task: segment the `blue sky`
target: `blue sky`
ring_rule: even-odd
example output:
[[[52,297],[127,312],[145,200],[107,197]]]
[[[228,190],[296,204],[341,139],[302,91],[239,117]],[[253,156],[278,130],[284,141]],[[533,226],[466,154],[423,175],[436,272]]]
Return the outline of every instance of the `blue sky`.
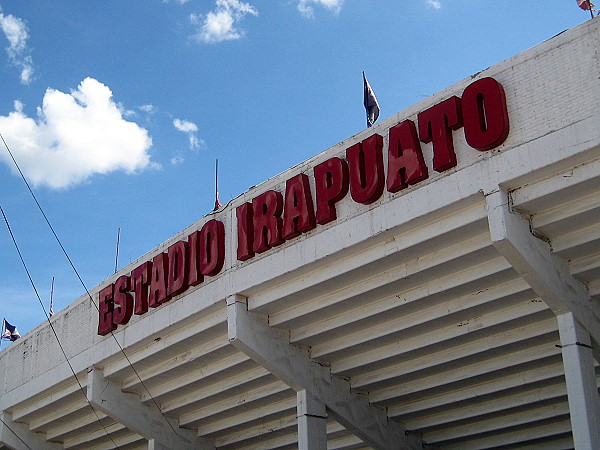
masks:
[[[26,175],[46,213],[89,289],[114,272],[117,229],[121,227],[120,267],[136,259],[211,211],[214,201],[214,161],[219,158],[219,189],[222,203],[362,130],[365,126],[361,72],[365,70],[379,101],[382,120],[458,81],[589,19],[589,13],[578,8],[575,0],[557,0],[537,4],[520,0],[289,0],[154,0],[132,1],[0,0],[0,132]],[[54,310],[61,310],[84,292],[2,145],[0,149],[0,200],[46,309],[50,295],[51,278],[55,277]],[[46,319],[3,222],[0,230],[0,314],[25,333]]]

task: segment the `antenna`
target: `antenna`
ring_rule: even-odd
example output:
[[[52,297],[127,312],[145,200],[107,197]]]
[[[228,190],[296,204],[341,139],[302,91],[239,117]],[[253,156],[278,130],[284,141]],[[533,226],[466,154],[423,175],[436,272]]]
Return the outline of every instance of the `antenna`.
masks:
[[[117,233],[116,253],[115,262],[115,273],[117,272],[118,268],[118,259],[119,253],[120,235],[120,228],[119,226]]]
[[[215,166],[215,206],[214,204],[213,212],[218,210],[222,205],[219,199],[218,186],[218,159],[216,159]]]
[[[54,285],[55,277],[52,277],[51,289],[50,298],[49,311],[49,315],[51,318],[54,314],[53,307],[53,297]]]

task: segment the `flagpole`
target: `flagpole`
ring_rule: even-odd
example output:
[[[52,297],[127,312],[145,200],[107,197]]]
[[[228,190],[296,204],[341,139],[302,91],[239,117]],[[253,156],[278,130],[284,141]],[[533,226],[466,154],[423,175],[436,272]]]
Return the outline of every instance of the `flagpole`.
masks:
[[[50,302],[49,309],[49,317],[52,317],[53,315],[53,294],[55,277],[52,277],[51,288]]]
[[[115,272],[113,273],[116,273],[118,269],[118,259],[119,253],[120,235],[120,227],[118,227],[117,238],[116,248],[115,267]]]
[[[217,157],[215,164],[215,206],[217,202],[218,192],[218,159]]]
[[[216,159],[215,164],[215,195],[214,197],[215,201],[214,205],[213,212],[217,211],[218,209],[221,205],[219,200],[218,191],[218,159]]]
[[[366,125],[368,129],[369,127],[369,112],[367,108],[366,107],[366,99],[367,95],[366,90],[366,78],[365,73],[366,72],[362,71],[363,79],[363,103],[365,104],[366,116]]]

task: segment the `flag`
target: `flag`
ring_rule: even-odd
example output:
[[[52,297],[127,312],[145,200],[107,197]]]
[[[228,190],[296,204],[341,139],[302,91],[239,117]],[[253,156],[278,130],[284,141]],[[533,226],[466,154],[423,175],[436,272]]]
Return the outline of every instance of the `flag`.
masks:
[[[219,197],[219,193],[217,191],[215,194],[215,205],[213,211],[217,211],[219,208],[223,206],[220,201]]]
[[[4,328],[5,330],[4,334],[0,337],[3,339],[10,339],[11,341],[15,341],[21,337],[16,327],[12,325],[9,323],[4,319]]]
[[[218,187],[218,159],[216,159],[215,166],[215,204],[213,210],[213,212],[218,210],[222,205],[219,198]]]
[[[595,6],[591,1],[587,0],[577,0],[578,6],[582,9],[586,10],[590,10]]]
[[[53,277],[52,276],[52,281],[50,298],[49,311],[49,315],[51,318],[54,314],[53,307],[53,298],[54,282],[55,278]],[[120,233],[120,229],[119,227],[119,231]]]
[[[366,111],[367,119],[367,127],[371,127],[376,120],[379,116],[380,108],[377,100],[374,93],[367,80],[364,72],[363,71],[364,91],[364,106]]]

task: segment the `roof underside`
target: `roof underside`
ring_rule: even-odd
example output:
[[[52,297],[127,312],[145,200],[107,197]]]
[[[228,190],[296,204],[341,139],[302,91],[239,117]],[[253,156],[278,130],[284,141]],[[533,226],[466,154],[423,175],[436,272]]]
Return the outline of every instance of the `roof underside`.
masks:
[[[295,272],[269,280],[244,292],[250,311],[268,316],[270,326],[289,330],[291,344],[309,347],[312,358],[330,367],[333,374],[348,378],[354,390],[368,393],[370,402],[387,408],[389,417],[403,423],[410,432],[420,433],[425,443],[443,448],[571,448],[573,443],[556,316],[491,244],[484,195],[448,206],[424,221],[382,233]],[[297,448],[296,392],[228,343],[226,306],[224,302],[215,305],[184,327],[166,330],[156,339],[126,350],[130,363],[120,353],[100,364],[106,377],[122,384],[123,391],[137,393],[143,403],[159,405],[163,413],[224,449]],[[511,192],[513,208],[529,218],[533,233],[550,243],[553,253],[567,260],[573,276],[584,281],[594,299],[600,300],[600,160],[594,160],[525,184]],[[12,408],[12,418],[66,448],[146,448],[147,440],[101,412],[92,410],[81,391],[86,391],[86,373],[80,373],[81,388],[73,378],[23,401]],[[331,419],[327,424],[328,448],[368,448],[364,443]]]

